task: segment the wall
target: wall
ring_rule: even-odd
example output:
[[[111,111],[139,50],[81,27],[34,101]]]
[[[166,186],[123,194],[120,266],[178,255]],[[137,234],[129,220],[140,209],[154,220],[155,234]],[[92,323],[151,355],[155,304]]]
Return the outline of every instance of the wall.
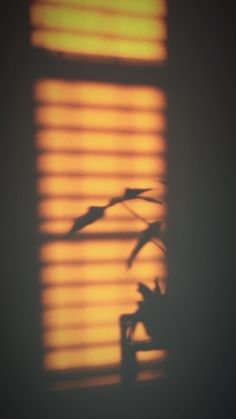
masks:
[[[72,417],[82,413],[90,419],[94,417],[124,417],[129,407],[129,417],[146,417],[149,408],[149,417],[184,418],[214,417],[217,411],[228,417],[232,416],[233,400],[233,372],[234,364],[233,321],[235,308],[234,299],[234,240],[233,233],[234,213],[233,186],[235,171],[235,161],[233,153],[233,33],[232,10],[210,1],[202,3],[182,0],[178,2],[170,0],[169,5],[170,13],[169,110],[169,208],[169,258],[171,289],[175,322],[176,354],[169,366],[169,380],[165,385],[106,393],[72,394],[47,398],[43,391],[43,382],[40,373],[40,335],[38,285],[30,280],[37,273],[36,245],[34,241],[35,213],[33,150],[30,140],[33,129],[26,122],[33,116],[30,90],[31,64],[27,47],[28,31],[26,21],[27,2],[18,2],[12,10],[5,8],[4,28],[5,34],[4,41],[8,48],[3,50],[4,58],[2,103],[4,114],[2,167],[3,171],[3,254],[4,312],[3,324],[5,333],[6,355],[4,359],[5,371],[2,380],[4,387],[7,412],[4,417],[15,418],[34,418]]]

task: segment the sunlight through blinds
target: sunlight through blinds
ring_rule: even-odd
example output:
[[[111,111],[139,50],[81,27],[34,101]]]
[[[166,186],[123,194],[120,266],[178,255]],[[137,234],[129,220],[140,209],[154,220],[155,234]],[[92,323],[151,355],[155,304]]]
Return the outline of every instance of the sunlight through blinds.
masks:
[[[152,64],[163,63],[167,57],[167,49],[166,44],[167,36],[166,21],[166,0],[128,0],[124,1],[114,0],[34,0],[31,6],[30,15],[32,28],[31,41],[35,47],[55,53],[74,57],[127,61]]]
[[[167,274],[163,253],[150,242],[144,247],[132,269],[126,273],[124,264],[137,239],[137,233],[145,228],[143,222],[135,217],[121,205],[111,207],[105,217],[94,224],[86,227],[71,240],[65,240],[65,235],[70,228],[75,217],[82,215],[90,205],[105,205],[111,197],[120,195],[126,187],[154,188],[155,197],[165,199],[165,185],[157,182],[166,177],[166,117],[166,98],[162,89],[141,85],[132,85],[42,78],[35,82],[34,90],[38,181],[37,188],[39,196],[38,211],[41,242],[39,254],[41,264],[40,279],[42,286],[44,366],[49,371],[77,371],[77,386],[113,384],[118,380],[120,364],[120,341],[119,318],[121,314],[130,313],[137,309],[137,280],[153,287],[153,280],[158,276],[164,287]],[[138,200],[128,205],[149,221],[166,218],[166,206]],[[141,364],[155,366],[165,355],[164,350],[138,354]]]

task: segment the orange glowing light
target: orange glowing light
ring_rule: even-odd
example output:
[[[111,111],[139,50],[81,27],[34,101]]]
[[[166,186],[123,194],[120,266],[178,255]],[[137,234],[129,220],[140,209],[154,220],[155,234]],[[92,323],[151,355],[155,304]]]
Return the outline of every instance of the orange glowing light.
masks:
[[[166,27],[163,21],[159,20],[155,17],[139,15],[121,15],[117,13],[104,13],[104,11],[83,9],[78,10],[68,7],[68,4],[60,5],[46,5],[34,4],[31,9],[31,21],[34,27],[43,28],[51,30],[65,31],[72,31],[79,34],[89,34],[103,37],[108,36],[117,39],[144,39],[148,41],[161,40],[166,39]]]
[[[155,362],[159,360],[163,360],[166,356],[167,355],[165,350],[151,350],[153,351],[149,351],[137,352],[137,360],[144,363]]]
[[[91,197],[85,198],[78,193],[78,197],[74,198],[64,197],[57,198],[55,197],[45,198],[41,200],[38,210],[39,215],[43,218],[52,218],[52,221],[64,221],[68,226],[68,220],[71,224],[74,218],[79,216],[86,212],[88,208],[96,203],[99,206],[104,206],[111,200],[112,195],[99,199]],[[130,215],[127,209],[122,204],[118,204],[115,206],[111,207],[107,210],[104,218],[91,225],[86,227],[86,229],[92,228],[92,231],[97,231],[101,226],[109,231],[114,228],[114,224],[126,227],[126,230],[129,226],[130,220]],[[134,202],[126,202],[130,209],[134,207],[149,221],[156,218],[163,218],[166,214],[166,208],[165,203],[157,205],[138,199]],[[135,218],[131,221],[135,228],[142,225],[144,228],[144,222]]]
[[[89,328],[90,327],[100,326],[117,325],[117,320],[122,313],[130,313],[137,309],[136,303],[126,304],[123,301],[122,304],[117,304],[117,302],[113,302],[109,307],[105,306],[95,307],[57,307],[45,308],[43,315],[43,325],[46,329],[69,328],[75,327],[83,333],[83,328],[85,327]],[[109,310],[109,316],[107,316],[108,308]]]
[[[85,227],[83,232],[94,234],[114,233],[114,229],[122,233],[126,233],[127,231],[136,233],[140,230],[143,230],[144,225],[140,220],[135,220],[131,224],[129,219],[125,220],[100,220],[96,223]],[[40,222],[39,228],[39,232],[45,234],[58,234],[62,235],[69,231],[71,227],[74,220],[70,219],[62,220],[64,219],[57,219],[59,220],[45,221]],[[165,215],[165,210],[161,207],[159,211],[153,212],[153,217],[149,218],[156,218],[163,219]]]
[[[136,288],[135,284],[123,283],[125,284],[117,284],[115,285],[95,285],[91,286],[91,285],[81,287],[73,286],[61,286],[51,287],[43,290],[42,295],[42,301],[43,305],[50,306],[55,306],[75,304],[81,305],[98,305],[105,304],[111,300],[119,302],[128,302],[132,301],[132,297],[135,293]]]
[[[82,265],[68,265],[64,264],[50,265],[43,267],[41,271],[41,279],[44,284],[61,284],[65,285],[69,283],[84,283],[84,284],[108,281],[111,282],[119,280],[124,274],[124,263],[109,262],[105,263],[93,264],[92,267],[86,264]],[[135,278],[138,280],[147,277],[147,271],[150,278],[157,276],[164,276],[166,272],[166,267],[164,262],[153,260],[153,262],[149,261],[145,261],[137,263]]]
[[[44,345],[47,347],[61,348],[63,347],[76,346],[79,348],[84,346],[104,344],[117,344],[119,340],[119,328],[113,326],[108,326],[84,328],[82,330],[68,329],[70,328],[63,329],[51,330],[44,333]]]
[[[84,370],[102,366],[104,368],[116,365],[120,362],[120,352],[119,347],[112,344],[98,348],[89,347],[84,349],[77,348],[73,349],[60,349],[48,352],[45,356],[44,361],[45,368],[51,370],[63,370],[75,368]]]
[[[63,390],[83,388],[104,386],[108,386],[112,385],[119,384],[121,380],[120,373],[110,374],[108,371],[106,375],[91,376],[87,377],[81,376],[79,380],[77,379],[64,380],[53,383],[50,387],[51,390],[55,391],[59,391]],[[160,377],[160,373],[159,371],[158,377]],[[153,375],[150,377],[153,378]],[[146,379],[146,375],[145,378],[143,379]]]
[[[41,252],[40,257],[42,262],[59,262],[61,263],[66,262],[83,261],[81,262],[99,261],[105,257],[107,261],[117,259],[126,260],[129,249],[131,249],[135,242],[135,240],[117,240],[113,239],[108,241],[94,240],[91,243],[86,240],[77,242],[65,242],[55,241],[43,244],[41,248]],[[158,250],[152,243],[148,243],[142,250],[140,254],[140,259],[151,258],[156,258],[158,254]]]
[[[63,32],[47,30],[35,30],[31,36],[31,41],[34,46],[49,50],[50,51],[56,51],[63,54],[76,55],[83,57],[110,58],[119,57],[120,59],[154,63],[157,61],[165,61],[167,58],[167,54],[166,47],[164,43],[142,41],[136,42],[133,40],[126,40],[120,39],[116,44],[116,48],[114,48],[114,40],[108,37],[97,38],[96,36],[88,35],[83,35],[83,43],[79,36],[69,32],[63,33]]]
[[[36,142],[38,149],[52,151],[69,151],[80,152],[81,154],[94,152],[101,153],[124,153],[132,153],[133,155],[140,154],[144,155],[146,153],[153,155],[156,153],[162,153],[166,151],[166,143],[165,139],[162,135],[146,134],[136,134],[131,132],[127,133],[123,132],[123,134],[107,132],[99,132],[81,131],[75,132],[64,129],[47,129],[38,130],[36,138]]]
[[[166,13],[166,2],[147,0],[143,2],[135,2],[135,7],[133,1],[122,2],[126,5],[110,2],[88,2],[84,0],[79,2],[65,1],[38,1],[31,5],[30,16],[32,26],[31,41],[34,46],[62,54],[72,54],[78,57],[117,58],[124,60],[135,60],[139,62],[162,62],[166,60],[167,51],[165,43],[167,36],[166,24],[164,20]]]
[[[146,176],[147,175],[140,176],[136,174],[133,176],[123,176],[122,179],[116,174],[109,175],[109,183],[107,176],[91,176],[85,177],[75,176],[49,175],[41,176],[38,182],[38,192],[43,195],[68,197],[86,194],[87,196],[96,195],[111,197],[116,195],[117,191],[122,191],[128,184],[130,188],[134,187],[144,188],[148,186],[156,188],[158,177],[161,177],[161,173],[155,177],[150,175]]]
[[[132,13],[136,15],[143,14],[147,15],[164,17],[167,13],[166,0],[140,0],[134,3],[133,0],[128,0],[125,2],[120,2],[120,0],[113,0],[112,2],[109,0],[50,0],[50,4],[65,5],[72,6],[79,9],[81,8],[86,9],[100,9],[110,11],[116,11],[122,13]],[[38,0],[39,3],[48,3],[48,0]]]
[[[35,87],[35,94],[37,97],[38,101],[52,104],[75,105],[93,106],[97,107],[98,105],[109,107],[123,107],[127,108],[148,110],[152,111],[166,108],[166,97],[164,93],[161,89],[141,85],[137,87],[128,85],[106,83],[86,82],[87,81],[80,82],[78,81],[74,82],[50,79],[45,80],[43,79],[38,81]]]
[[[118,325],[114,326],[115,325],[107,326],[102,325],[100,326],[96,325],[96,327],[83,328],[78,330],[74,328],[63,328],[46,331],[44,335],[44,343],[46,347],[55,348],[61,348],[77,346],[79,348],[83,347],[87,347],[91,345],[99,347],[101,345],[103,346],[109,344],[118,344],[120,337],[120,331]],[[134,339],[137,341],[143,341],[149,338],[142,324],[139,322],[135,335]],[[158,358],[156,353],[157,351],[153,351],[147,355],[138,358],[142,361],[156,361]],[[158,351],[159,359],[162,358],[165,352],[166,351]]]
[[[110,174],[114,173],[119,174],[124,172],[124,167],[126,175],[131,175],[134,173],[155,175],[155,173],[165,173],[166,169],[166,163],[163,158],[153,157],[137,157],[133,160],[128,157],[114,156],[102,156],[98,159],[96,155],[86,155],[82,156],[73,154],[59,153],[44,153],[39,155],[37,161],[38,171],[47,173],[72,174],[80,173],[84,174],[93,172],[97,174],[101,173],[104,174]]]
[[[41,297],[43,309],[42,319],[45,368],[51,370],[77,369],[82,371],[110,367],[119,368],[120,358],[119,340],[120,336],[119,319],[122,314],[134,312],[137,308],[137,302],[140,297],[137,291],[137,281],[145,282],[150,287],[154,287],[154,279],[158,276],[164,290],[167,276],[166,263],[163,252],[152,243],[148,243],[140,252],[132,269],[126,273],[125,264],[127,258],[137,241],[138,235],[134,234],[145,229],[148,224],[136,218],[120,204],[110,208],[102,219],[86,227],[70,241],[64,239],[75,218],[86,212],[88,207],[94,205],[105,206],[112,197],[121,195],[126,187],[153,188],[146,196],[164,199],[167,188],[162,184],[157,185],[157,180],[165,177],[167,171],[165,158],[166,148],[165,132],[166,126],[165,116],[166,98],[162,90],[148,86],[130,86],[107,83],[79,82],[48,79],[41,79],[36,83],[34,91],[37,104],[35,119],[37,124],[36,143],[38,153],[36,161],[38,174],[37,186],[40,199],[38,206],[39,228],[42,238],[39,255],[42,264],[40,274],[42,289]],[[166,217],[166,204],[158,205],[138,199],[128,202],[129,207],[142,216],[149,222]],[[155,357],[152,353],[140,360],[148,365],[159,359],[160,354]],[[137,339],[146,339],[145,330],[139,327],[136,334]],[[98,383],[105,382],[106,377]]]
[[[142,132],[151,131],[164,131],[166,128],[166,123],[164,115],[161,113],[156,112],[132,110],[128,113],[124,110],[119,110],[83,108],[79,108],[75,109],[64,106],[52,105],[45,105],[43,106],[39,106],[36,111],[36,123],[42,126],[56,127],[87,128],[89,127],[96,129],[113,129],[120,130],[118,129],[132,130],[135,126],[135,130]]]

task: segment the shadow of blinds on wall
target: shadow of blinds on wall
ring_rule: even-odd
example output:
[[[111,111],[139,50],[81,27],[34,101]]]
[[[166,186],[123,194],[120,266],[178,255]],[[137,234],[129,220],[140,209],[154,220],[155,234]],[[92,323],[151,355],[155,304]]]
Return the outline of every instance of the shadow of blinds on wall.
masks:
[[[83,230],[71,240],[65,241],[64,237],[75,217],[82,215],[91,205],[105,205],[111,197],[121,194],[126,187],[155,188],[155,197],[162,198],[166,195],[165,186],[157,181],[166,177],[166,116],[166,97],[163,89],[151,86],[76,80],[70,81],[57,77],[47,77],[43,75],[34,82],[35,115],[37,159],[36,163],[38,175],[37,188],[39,198],[38,209],[41,244],[39,250],[42,311],[44,369],[54,375],[55,387],[106,385],[120,382],[120,343],[119,318],[121,314],[133,312],[137,307],[137,280],[152,286],[154,278],[158,276],[164,287],[166,279],[166,262],[161,252],[151,243],[144,247],[132,269],[125,273],[125,262],[137,239],[137,232],[145,228],[141,220],[136,219],[122,205],[111,207],[106,217]],[[108,1],[53,0],[33,2],[31,10],[32,45],[63,55],[74,53],[79,57],[84,56],[80,46],[87,42],[88,27],[79,28],[75,26],[87,20],[88,26],[93,12],[94,40],[98,39],[98,46],[107,38],[114,48],[108,49],[106,45],[89,51],[87,59],[97,57],[116,57],[134,60],[133,52],[128,56],[129,44],[124,33],[128,28],[128,19],[144,14],[147,19],[154,15],[156,24],[165,13],[165,1],[137,1],[138,6],[134,11],[133,2],[112,2],[112,7]],[[151,351],[139,354],[143,380],[160,376],[160,362],[165,356],[165,351]],[[137,201],[128,205],[149,221],[166,216],[166,206]],[[115,15],[117,28],[122,27],[121,44],[117,39],[117,31],[111,36],[103,33],[103,19]],[[56,34],[75,36],[77,41],[53,45],[50,40],[56,28]],[[140,61],[151,59],[142,55],[142,47],[134,58]],[[55,381],[55,373],[60,379],[74,377],[73,383]],[[72,21],[70,27],[71,9],[81,17]],[[141,328],[138,333],[139,338],[145,336]],[[151,61],[164,60],[157,55]],[[119,55],[119,51],[126,51],[127,56]],[[79,43],[81,33],[86,36]],[[41,43],[35,39],[44,39]],[[35,35],[40,32],[40,38]]]
[[[32,29],[31,41],[34,46],[64,55],[71,55],[77,57],[105,59],[110,58],[128,61],[136,61],[140,63],[147,63],[165,62],[167,54],[166,43],[167,33],[164,19],[166,15],[166,0],[130,0],[126,1],[112,0],[34,0],[31,9],[31,19]]]

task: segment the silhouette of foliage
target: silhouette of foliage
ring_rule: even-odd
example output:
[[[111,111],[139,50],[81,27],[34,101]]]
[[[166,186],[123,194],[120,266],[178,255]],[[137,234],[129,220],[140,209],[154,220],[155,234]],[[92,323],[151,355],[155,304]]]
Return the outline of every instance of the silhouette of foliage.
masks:
[[[127,261],[127,267],[129,268],[132,266],[133,262],[137,255],[144,245],[150,241],[155,238],[160,239],[160,234],[161,222],[159,221],[155,221],[157,222],[150,223],[147,229],[144,230],[140,236],[140,237],[136,245],[132,251]]]
[[[162,202],[152,197],[140,196],[142,193],[153,190],[152,189],[152,188],[141,189],[139,188],[134,189],[130,188],[126,188],[123,195],[119,197],[115,197],[111,199],[109,205],[111,206],[117,203],[121,203],[128,200],[137,199],[142,199],[150,202],[162,204]]]
[[[138,293],[139,291],[142,295],[144,300],[146,300],[153,296],[153,292],[148,286],[141,282],[138,282]]]
[[[85,226],[89,225],[103,217],[106,207],[95,206],[91,206],[85,214],[76,218],[72,227],[68,233],[67,236],[68,238],[72,236],[75,233],[79,231],[85,227]]]
[[[166,330],[167,301],[167,294],[162,294],[160,288],[159,282],[159,278],[156,278],[155,282],[155,286],[154,290],[150,289],[149,287],[142,283],[138,283],[138,292],[142,294],[143,300],[139,302],[139,307],[135,313],[135,317],[137,321],[142,321],[149,336],[155,341],[163,344],[167,344],[166,337],[167,339]],[[135,323],[133,328],[135,330]]]
[[[104,217],[106,210],[111,207],[118,204],[123,204],[125,208],[133,214],[136,218],[140,219],[147,224],[148,227],[143,231],[142,231],[138,240],[130,255],[127,260],[126,264],[128,269],[131,268],[136,257],[140,251],[148,242],[152,242],[160,248],[164,253],[165,249],[161,246],[159,242],[165,244],[163,239],[161,229],[163,223],[159,220],[149,223],[141,216],[128,206],[126,205],[126,201],[141,199],[153,203],[161,205],[163,202],[151,196],[143,196],[143,193],[153,190],[152,188],[126,188],[121,196],[116,197],[112,197],[108,203],[104,206],[93,206],[89,207],[86,213],[76,218],[71,228],[67,234],[65,238],[70,238],[85,227]],[[165,184],[164,180],[159,182]]]

